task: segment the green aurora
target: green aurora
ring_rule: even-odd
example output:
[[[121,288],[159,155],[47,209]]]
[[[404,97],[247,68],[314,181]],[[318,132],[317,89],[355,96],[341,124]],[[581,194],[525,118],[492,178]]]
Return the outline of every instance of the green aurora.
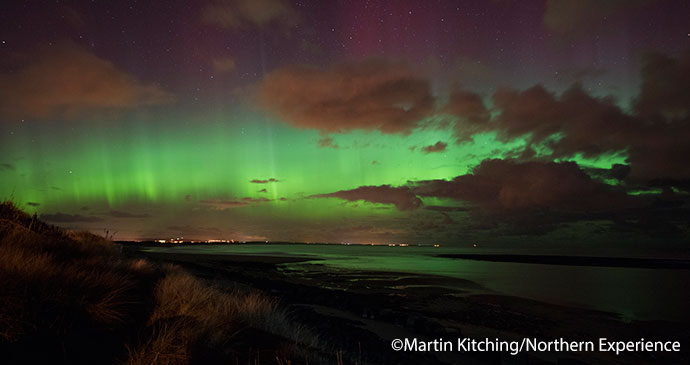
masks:
[[[17,3],[1,14],[0,60],[0,198],[11,200],[27,211],[62,227],[114,234],[117,241],[167,238],[376,243],[396,242],[472,246],[472,242],[510,246],[546,245],[578,247],[687,246],[690,199],[689,137],[690,133],[690,59],[685,2],[615,6],[573,13],[550,2],[419,2],[304,2],[231,0],[192,2],[162,7],[158,3]]]
[[[278,222],[293,225],[349,219],[385,218],[401,214],[388,206],[366,202],[344,203],[337,199],[313,199],[312,195],[370,185],[403,185],[410,181],[445,179],[468,173],[484,159],[512,156],[524,149],[525,139],[499,141],[494,132],[478,134],[471,141],[449,145],[445,151],[425,153],[421,148],[439,141],[452,141],[453,137],[449,130],[438,127],[433,118],[409,135],[374,132],[354,132],[332,136],[336,148],[317,146],[321,135],[315,131],[292,128],[256,112],[244,110],[225,117],[218,116],[202,117],[193,115],[131,120],[115,123],[87,121],[66,126],[62,123],[38,129],[3,126],[3,135],[11,135],[0,149],[6,161],[12,161],[13,170],[3,171],[2,195],[13,200],[28,211],[40,213],[77,212],[83,217],[126,211],[133,217],[156,222],[161,231],[128,230],[126,224],[132,224],[132,219],[122,219],[107,227],[101,221],[85,219],[82,223],[93,229],[106,228],[119,231],[118,239],[156,238],[148,235],[173,234],[163,227],[173,226],[182,218],[203,223],[209,210],[217,210],[219,225],[223,225],[222,216],[226,216],[231,224],[210,232],[199,232],[192,238],[207,239],[212,238],[317,240],[323,237],[278,231],[271,235],[266,229]],[[623,155],[593,159],[575,159],[580,166],[606,168],[624,161]],[[251,203],[235,207],[216,206],[200,201],[244,199]],[[459,203],[444,199],[424,198],[425,205],[455,205]],[[243,230],[236,238],[238,220],[256,228],[256,232]],[[278,182],[254,183],[250,181],[272,179]]]

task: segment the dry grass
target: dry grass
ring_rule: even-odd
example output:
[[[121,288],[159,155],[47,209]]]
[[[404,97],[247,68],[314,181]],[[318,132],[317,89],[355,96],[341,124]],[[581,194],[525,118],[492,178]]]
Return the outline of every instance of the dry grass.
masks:
[[[0,303],[0,337],[10,343],[18,341],[24,336],[39,332],[52,332],[67,331],[84,325],[114,328],[126,322],[126,318],[140,305],[133,293],[139,284],[135,278],[138,274],[126,266],[123,259],[115,255],[111,244],[98,237],[87,232],[69,233],[43,223],[18,211],[11,204],[3,203],[0,207]]]
[[[319,346],[318,339],[292,320],[275,299],[258,292],[227,291],[210,285],[175,266],[153,264],[143,259],[124,258],[112,243],[91,233],[66,231],[44,223],[20,211],[11,203],[0,203],[0,350],[9,349],[9,362],[55,361],[72,362],[120,362],[130,364],[184,364],[192,362],[254,362],[265,359],[286,363],[293,359],[313,355]]]
[[[279,307],[275,299],[258,292],[227,292],[207,284],[177,267],[170,264],[164,268],[166,275],[158,284],[155,291],[156,304],[148,323],[154,328],[154,334],[148,341],[138,348],[129,348],[130,359],[127,364],[149,364],[153,361],[168,364],[185,363],[191,353],[215,349],[220,357],[232,360],[254,358],[248,350],[274,346],[269,339],[273,336],[284,340],[279,349],[271,349],[270,358],[274,359],[278,356],[303,356],[299,349],[312,349],[318,347],[319,341],[315,336],[290,319],[289,315]],[[247,333],[260,336],[246,344]]]

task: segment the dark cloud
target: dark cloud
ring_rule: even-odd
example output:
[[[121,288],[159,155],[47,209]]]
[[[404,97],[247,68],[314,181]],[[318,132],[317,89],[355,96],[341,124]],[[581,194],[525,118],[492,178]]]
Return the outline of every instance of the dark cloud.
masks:
[[[323,137],[318,140],[318,146],[322,148],[331,148],[338,149],[340,145],[335,144],[333,139],[330,137]]]
[[[464,93],[462,98],[451,100],[445,111],[454,113],[460,118],[456,125],[456,137],[460,143],[478,132],[495,131],[504,141],[523,136],[529,143],[522,156],[523,160],[536,157],[536,150],[542,150],[542,158],[570,158],[579,154],[590,159],[608,153],[621,153],[628,156],[627,163],[630,167],[629,178],[642,181],[657,180],[669,181],[690,179],[690,166],[686,161],[690,151],[690,93],[685,85],[690,84],[690,51],[679,58],[675,59],[656,54],[647,55],[642,72],[642,86],[632,112],[625,112],[609,97],[600,98],[589,95],[577,83],[557,97],[540,85],[521,91],[509,89],[498,90],[493,96],[493,102],[496,112],[495,118],[478,118],[475,110],[482,110],[480,97],[472,97]],[[473,106],[462,106],[469,103]]]
[[[35,202],[27,202],[27,205],[31,206],[36,207],[40,206],[42,204]]]
[[[112,217],[119,218],[146,218],[151,216],[148,214],[142,213],[144,214],[138,214],[120,211],[115,210],[111,210],[107,215]]]
[[[644,63],[641,71],[642,81],[641,92],[635,104],[635,110],[641,117],[658,118],[666,120],[683,120],[687,121],[690,116],[690,51],[686,51],[677,60],[658,53],[645,54]]]
[[[546,143],[549,148],[553,150],[553,157],[564,157],[571,156],[578,152],[590,157],[597,156],[607,152],[624,150],[631,144],[628,136],[630,128],[642,128],[641,122],[626,114],[610,99],[594,98],[583,91],[579,85],[573,86],[558,98],[539,85],[538,85],[524,91],[500,90],[494,95],[494,103],[501,112],[495,119],[487,123],[487,127],[496,131],[505,138],[512,138],[526,136],[531,144]],[[554,135],[561,133],[561,139],[551,140]]]
[[[248,197],[244,197],[241,199],[243,202],[252,203],[258,203],[269,202],[273,200],[263,197],[256,198]]]
[[[593,179],[573,162],[518,162],[510,160],[485,160],[475,168],[471,174],[461,175],[449,181],[445,180],[420,181],[414,184],[413,192],[420,196],[446,198],[467,202],[477,206],[484,212],[497,212],[539,209],[567,212],[594,212],[615,209],[624,209],[630,205],[630,197],[623,192],[608,185]]]
[[[6,118],[27,118],[72,117],[86,112],[98,110],[118,110],[165,103],[172,101],[172,96],[155,84],[144,84],[125,72],[119,70],[111,63],[70,42],[64,42],[42,50],[15,72],[0,74],[0,115]]]
[[[289,67],[276,70],[267,75],[260,86],[257,95],[259,104],[285,122],[295,127],[318,130],[324,133],[338,133],[356,130],[378,130],[384,133],[408,133],[415,128],[418,122],[432,112],[434,102],[430,92],[429,82],[421,78],[404,66],[380,61],[370,61],[338,66],[328,69],[319,69],[303,67]]]
[[[457,212],[468,211],[468,207],[448,206],[435,206],[429,205],[431,206],[425,206],[425,209],[434,211],[445,212]]]
[[[210,199],[200,200],[199,203],[209,206],[219,210],[223,210],[247,206],[254,204],[258,204],[267,202],[271,202],[272,200],[264,197],[256,198],[248,197],[244,197],[239,199]]]
[[[661,132],[650,134],[649,140],[629,149],[629,153],[628,161],[631,166],[631,178],[646,181],[656,180],[671,181],[682,181],[690,179],[690,165],[688,165],[686,156],[690,156],[690,144],[686,144],[687,136],[690,136],[690,131],[685,127],[677,131],[678,135],[668,134]],[[658,145],[653,141],[657,141]]]
[[[447,147],[447,143],[440,141],[439,141],[433,145],[426,146],[422,148],[422,151],[427,154],[432,153],[443,152],[445,151]]]
[[[247,28],[264,27],[274,24],[287,28],[297,25],[300,21],[300,16],[294,9],[290,3],[284,0],[214,0],[205,7],[202,13],[202,19],[207,24],[233,29]]]
[[[69,214],[59,212],[54,214],[41,214],[40,219],[50,222],[62,223],[83,222],[98,222],[103,220],[99,217],[91,216],[85,216],[77,214]]]
[[[219,210],[223,210],[228,209],[245,206],[249,205],[249,203],[245,201],[234,200],[216,199],[206,199],[204,200],[200,200],[199,203],[210,206]]]
[[[625,185],[612,186],[592,177],[574,162],[552,162],[505,160],[485,160],[469,174],[458,176],[451,180],[436,180],[413,182],[408,185],[417,196],[457,200],[466,204],[467,219],[461,220],[465,231],[483,232],[497,236],[516,235],[541,235],[577,222],[604,222],[612,229],[625,229],[658,236],[680,236],[689,229],[686,217],[690,215],[688,194],[676,194],[669,189],[663,195],[652,195],[634,196],[627,193]],[[623,177],[627,168],[620,165],[601,175]],[[450,214],[455,207],[425,208]]]
[[[379,186],[363,186],[355,189],[338,191],[333,193],[313,195],[314,198],[337,198],[349,201],[365,201],[373,203],[386,204],[392,204],[399,210],[403,211],[414,210],[420,207],[422,204],[421,200],[407,187],[393,187],[389,185],[383,185]]]
[[[618,164],[614,164],[610,169],[598,168],[583,168],[583,170],[587,172],[587,174],[596,179],[604,181],[607,180],[616,180],[621,181],[625,179],[629,174],[631,169],[629,165]]]
[[[473,134],[478,132],[485,128],[485,124],[489,121],[490,113],[486,107],[481,97],[477,94],[465,91],[455,88],[450,95],[449,102],[443,110],[444,113],[448,113],[457,116],[461,118],[460,122],[456,124],[455,134],[458,141],[464,141],[469,139]]]
[[[580,220],[589,215],[609,217],[631,208],[639,207],[639,201],[619,187],[615,187],[593,178],[574,162],[550,162],[507,160],[485,160],[469,174],[458,176],[451,180],[434,180],[410,182],[408,186],[392,187],[388,185],[378,186],[364,186],[354,189],[313,196],[320,198],[338,198],[350,201],[366,201],[374,203],[395,205],[398,210],[414,210],[422,205],[420,197],[451,199],[467,204],[466,206],[429,206],[424,209],[441,213],[441,221],[434,219],[424,221],[424,225],[435,226],[454,223],[449,213],[469,212],[475,220],[489,226],[519,222],[533,227],[536,231],[545,232],[551,230],[560,222]],[[625,166],[617,166],[601,176],[624,178],[627,170]],[[501,224],[499,217],[505,220]]]
[[[611,179],[624,180],[629,172],[628,165],[615,165],[609,169],[583,169],[574,162],[556,162],[489,159],[482,162],[468,174],[458,176],[451,180],[410,181],[406,186],[364,186],[349,190],[311,196],[313,198],[339,198],[350,202],[365,201],[373,203],[394,205],[400,211],[412,211],[422,206],[421,198],[451,199],[464,205],[447,206],[433,205],[424,207],[425,211],[436,212],[441,215],[430,215],[419,212],[412,213],[407,219],[411,219],[409,228],[416,232],[445,231],[458,228],[463,232],[481,232],[498,236],[543,235],[579,222],[598,222],[606,226],[605,230],[610,233],[610,229],[630,229],[666,237],[677,237],[687,231],[688,225],[684,219],[690,215],[687,205],[690,201],[687,194],[666,188],[663,195],[653,195],[633,196],[627,192],[654,189],[653,183],[647,186],[633,186],[622,183],[612,186],[602,181]],[[675,186],[690,186],[689,181],[674,181]],[[462,214],[463,219],[455,219],[455,214]],[[657,182],[663,186],[668,186],[668,182]]]
[[[657,187],[664,188],[666,193],[668,193],[669,187],[672,187],[690,194],[690,179],[684,179],[686,180],[678,179],[655,179],[651,180],[647,183],[648,187],[652,188]]]
[[[14,165],[15,164],[7,163],[0,163],[0,171],[13,171],[16,169]]]
[[[427,219],[421,219],[415,220],[412,227],[414,231],[429,231],[433,232],[446,231],[449,225],[456,223],[450,216],[449,214],[444,212],[440,212],[440,216],[430,217],[425,218]]]
[[[614,164],[609,170],[608,178],[609,177],[618,180],[622,180],[624,179],[629,175],[630,171],[630,166],[628,165],[618,164]]]
[[[274,178],[270,178],[265,180],[259,179],[254,179],[250,181],[250,183],[261,184],[272,183],[276,183],[280,181]]]
[[[265,188],[258,190],[259,193],[267,193],[267,189]]]

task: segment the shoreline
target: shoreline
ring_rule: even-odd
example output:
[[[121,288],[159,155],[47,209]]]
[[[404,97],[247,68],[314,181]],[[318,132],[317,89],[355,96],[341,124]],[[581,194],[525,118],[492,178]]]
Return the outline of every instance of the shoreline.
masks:
[[[270,262],[282,265],[284,270],[309,271],[317,265],[324,266],[319,270],[366,273],[373,278],[386,272],[389,277],[414,276],[416,282],[411,285],[444,286],[451,292],[459,288],[466,294],[470,292],[476,294],[491,293],[532,300],[569,307],[613,313],[626,321],[637,320],[641,321],[662,320],[690,324],[690,318],[679,295],[684,290],[686,281],[690,277],[690,270],[662,267],[650,267],[650,262],[637,261],[637,265],[624,265],[627,260],[619,261],[615,259],[596,257],[591,262],[589,257],[576,257],[570,262],[571,257],[565,256],[500,255],[495,261],[496,255],[473,255],[471,259],[441,257],[436,250],[395,250],[379,249],[371,251],[364,249],[351,250],[347,247],[333,247],[329,249],[289,249],[275,246],[237,247],[208,245],[196,247],[177,246],[171,247],[154,246],[137,246],[151,254],[186,255],[192,261],[203,258],[208,261],[261,262]],[[587,293],[600,292],[599,296],[592,296]],[[573,278],[578,279],[566,286]],[[605,265],[615,261],[615,265]]]
[[[439,254],[434,257],[482,261],[518,263],[541,264],[553,265],[574,266],[610,267],[619,268],[638,268],[661,269],[675,269],[690,270],[690,260],[668,259],[660,259],[613,257],[581,256],[539,255],[496,254]]]
[[[429,255],[433,257],[494,262],[538,264],[569,266],[579,266],[625,268],[673,269],[690,270],[690,257],[683,256],[683,258],[657,257],[620,256],[580,255],[572,254],[558,255],[550,253],[536,254],[487,253],[441,253]],[[114,241],[118,246],[136,248],[157,248],[226,247],[238,247],[273,245],[281,245],[341,247],[386,247],[386,245],[354,244],[348,245],[329,243],[274,242],[218,243],[156,243],[152,241]],[[281,255],[277,251],[275,255],[256,255],[240,253],[227,254],[235,256],[251,256],[255,258],[273,256],[279,261],[293,258],[297,261],[317,260],[321,258],[295,255]],[[414,245],[412,246],[400,246],[401,249],[414,248],[430,248],[434,246],[424,245]]]
[[[206,254],[147,252],[138,247],[125,248],[129,255],[142,256],[154,261],[174,263],[200,277],[229,287],[238,286],[255,288],[276,297],[301,321],[331,342],[340,344],[345,352],[363,351],[373,358],[390,359],[401,354],[390,351],[391,336],[424,339],[466,337],[476,338],[495,337],[514,339],[525,337],[536,337],[548,339],[564,337],[570,340],[591,340],[601,337],[633,339],[643,334],[645,338],[665,338],[688,341],[690,337],[684,324],[664,321],[639,321],[623,322],[616,314],[588,309],[569,307],[495,293],[469,280],[458,279],[450,289],[446,278],[439,278],[429,275],[397,272],[361,271],[328,267],[312,257],[272,256],[233,254],[224,255]],[[647,354],[625,354],[617,357],[596,353],[540,353],[525,355],[525,357],[545,361],[583,360],[589,362],[613,361],[652,362]],[[407,354],[397,359],[399,363],[436,363],[466,361],[489,363],[502,361],[501,353],[483,354]],[[299,270],[288,269],[289,264],[315,260],[315,262],[301,265]],[[673,354],[654,354],[676,361]]]

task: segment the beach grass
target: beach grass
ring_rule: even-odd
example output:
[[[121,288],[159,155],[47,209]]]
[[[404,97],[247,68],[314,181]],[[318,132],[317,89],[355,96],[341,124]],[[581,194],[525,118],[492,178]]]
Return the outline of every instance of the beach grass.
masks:
[[[166,364],[247,362],[286,363],[318,357],[323,348],[316,336],[291,318],[289,312],[275,299],[259,291],[228,289],[211,284],[174,265],[156,263],[123,255],[116,244],[86,231],[69,231],[47,224],[17,208],[12,202],[2,202],[0,206],[0,351],[9,363],[44,361],[79,363]]]

